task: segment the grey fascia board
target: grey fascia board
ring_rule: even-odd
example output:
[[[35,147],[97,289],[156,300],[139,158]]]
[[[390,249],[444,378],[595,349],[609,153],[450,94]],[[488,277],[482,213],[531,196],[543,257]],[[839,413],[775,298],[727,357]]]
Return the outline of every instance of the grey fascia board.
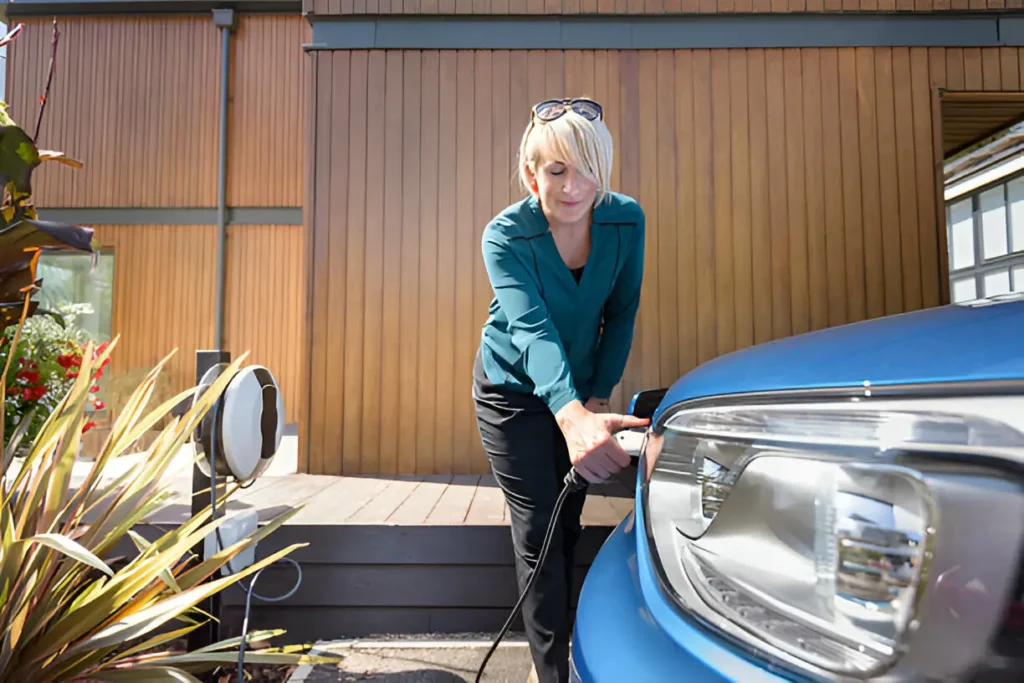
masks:
[[[217,224],[217,209],[213,207],[155,208],[118,207],[58,208],[37,208],[40,219],[83,225],[202,225],[213,226]],[[227,211],[227,223],[238,225],[302,225],[302,207],[230,207]]]
[[[5,17],[105,15],[118,14],[188,14],[205,13],[218,8],[229,7],[243,13],[288,13],[301,14],[301,0],[214,0],[0,0],[0,13]]]
[[[1007,45],[1024,45],[1024,16],[1018,15],[1004,17],[999,21],[1000,39]]]
[[[357,49],[625,49],[855,47],[987,47],[1024,45],[1024,18],[1018,13],[944,13],[758,14],[674,15],[651,17],[610,15],[570,17],[476,16],[311,16],[312,40],[306,50]]]

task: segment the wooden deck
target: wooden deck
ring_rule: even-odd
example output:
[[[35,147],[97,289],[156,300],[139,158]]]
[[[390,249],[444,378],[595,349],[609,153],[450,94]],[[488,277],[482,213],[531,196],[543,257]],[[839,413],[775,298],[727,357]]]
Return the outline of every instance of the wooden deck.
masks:
[[[303,509],[257,547],[256,556],[263,557],[294,543],[309,543],[290,556],[302,565],[302,584],[295,594],[284,602],[266,603],[253,599],[250,628],[285,628],[289,642],[369,636],[385,633],[425,634],[498,631],[518,597],[507,511],[502,493],[490,476],[362,476],[342,477],[281,473],[258,479],[250,488],[238,492],[228,504],[228,511],[255,509],[263,522],[301,504]],[[590,563],[608,534],[632,509],[636,468],[628,468],[615,480],[590,487],[583,515],[583,533],[578,548],[574,601]],[[150,539],[189,518],[191,482],[180,468],[170,479],[175,496],[147,519],[148,525],[138,531]],[[246,598],[244,591],[232,587],[222,593],[222,636],[238,635]],[[296,580],[293,567],[271,567],[262,573],[255,592],[269,596],[285,594]]]
[[[490,475],[413,475],[336,477],[319,475],[289,474],[259,478],[251,487],[237,492],[229,503],[228,510],[256,509],[264,522],[285,511],[301,505],[301,509],[287,525],[413,525],[447,526],[456,525],[508,525],[509,517],[503,494]],[[631,471],[620,479],[591,486],[583,513],[584,525],[616,525],[632,508]],[[175,497],[147,519],[154,524],[180,524],[190,516],[191,480],[176,476],[172,481]]]

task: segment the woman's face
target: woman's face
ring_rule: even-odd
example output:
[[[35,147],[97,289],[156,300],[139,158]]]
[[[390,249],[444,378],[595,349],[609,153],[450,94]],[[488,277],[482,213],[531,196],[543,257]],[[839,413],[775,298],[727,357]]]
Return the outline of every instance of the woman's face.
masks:
[[[573,167],[557,160],[542,159],[538,163],[533,177],[534,189],[538,196],[542,207],[550,222],[562,224],[573,224],[585,219],[593,206],[598,188],[597,183],[581,174]]]

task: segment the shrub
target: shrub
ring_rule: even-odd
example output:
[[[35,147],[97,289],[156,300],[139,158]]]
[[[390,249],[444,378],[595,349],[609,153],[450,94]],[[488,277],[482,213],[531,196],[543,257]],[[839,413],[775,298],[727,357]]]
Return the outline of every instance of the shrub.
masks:
[[[211,520],[210,507],[150,544],[133,529],[170,497],[171,491],[161,481],[173,459],[246,358],[244,354],[234,361],[183,417],[171,419],[139,463],[113,481],[103,480],[102,471],[175,405],[193,394],[193,388],[146,412],[156,380],[167,360],[162,361],[138,387],[114,422],[109,435],[81,486],[73,489],[71,475],[93,380],[116,345],[116,340],[100,353],[88,343],[79,373],[26,449],[25,460],[12,467],[13,453],[21,441],[24,429],[17,430],[3,456],[5,478],[0,494],[0,627],[4,634],[0,651],[0,681],[58,681],[193,680],[188,674],[235,661],[237,655],[226,650],[239,644],[239,639],[225,641],[199,652],[152,652],[153,648],[175,640],[203,624],[193,618],[193,608],[205,598],[277,561],[305,544],[292,545],[226,577],[217,574],[232,558],[282,525],[299,508],[283,513],[250,536],[204,560],[192,556],[191,549],[215,529],[223,519]],[[334,657],[309,657],[298,654],[298,648],[256,650],[246,656],[247,662],[294,664],[335,661]],[[115,572],[103,560],[121,540],[133,541],[140,554]],[[218,505],[222,506],[238,487],[233,485]],[[251,634],[247,640],[263,640],[267,634]]]
[[[7,344],[0,343],[0,367],[8,367],[4,405],[5,435],[11,435],[24,421],[28,420],[24,438],[29,442],[34,440],[40,428],[62,397],[67,394],[79,372],[85,352],[83,334],[69,323],[62,324],[51,316],[37,315],[25,321],[17,348],[12,345],[17,330],[15,325],[0,333],[0,339],[10,339]],[[87,408],[94,411],[103,409],[105,405],[96,395],[100,388],[98,383],[90,387],[91,396]],[[96,422],[90,419],[83,425],[83,434],[96,426]],[[102,375],[105,367],[98,367],[95,374],[97,381]],[[96,353],[102,353],[107,344],[96,346]],[[9,367],[7,361],[13,349],[14,355]]]

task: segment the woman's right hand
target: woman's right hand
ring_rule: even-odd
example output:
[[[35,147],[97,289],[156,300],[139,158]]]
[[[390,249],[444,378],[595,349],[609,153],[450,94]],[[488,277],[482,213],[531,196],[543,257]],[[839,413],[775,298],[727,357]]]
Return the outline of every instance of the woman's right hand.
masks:
[[[615,433],[624,429],[647,426],[650,420],[633,416],[610,413],[594,413],[586,409],[580,401],[574,400],[555,413],[556,420],[565,438],[572,464],[586,480],[592,483],[602,481],[629,464],[629,456],[614,437]]]

